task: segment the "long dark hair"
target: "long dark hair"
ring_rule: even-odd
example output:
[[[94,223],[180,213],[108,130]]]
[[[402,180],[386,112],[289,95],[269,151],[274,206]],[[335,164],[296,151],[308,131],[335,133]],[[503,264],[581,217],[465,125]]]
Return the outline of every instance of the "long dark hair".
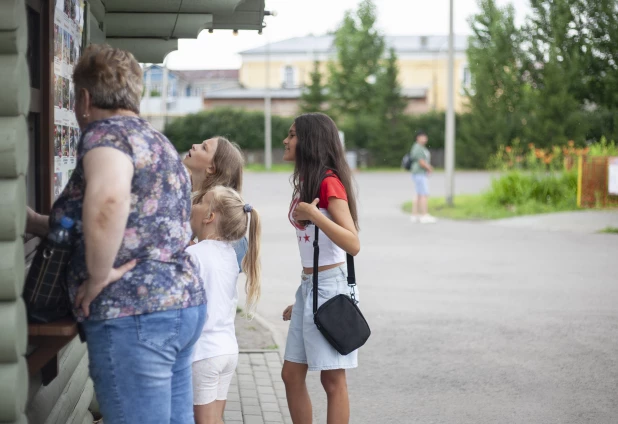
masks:
[[[351,215],[357,229],[359,229],[356,199],[356,191],[352,179],[351,171],[346,161],[344,151],[335,122],[327,115],[320,113],[308,113],[298,116],[294,121],[297,139],[295,155],[295,168],[291,180],[294,188],[293,199],[299,196],[301,201],[310,203],[319,196],[321,183],[329,171],[335,174],[341,181],[346,191]]]

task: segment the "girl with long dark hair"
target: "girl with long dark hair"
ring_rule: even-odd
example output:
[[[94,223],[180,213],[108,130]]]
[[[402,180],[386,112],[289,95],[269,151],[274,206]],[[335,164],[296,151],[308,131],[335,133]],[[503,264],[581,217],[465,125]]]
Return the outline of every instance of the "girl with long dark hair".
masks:
[[[282,374],[293,424],[310,424],[312,420],[312,407],[306,385],[307,371],[320,371],[322,384],[326,392],[328,405],[327,424],[345,424],[349,422],[349,402],[345,369],[357,368],[357,351],[345,356],[338,353],[321,334],[313,322],[313,243],[315,236],[315,224],[319,229],[319,245],[320,249],[318,295],[320,304],[339,294],[351,294],[347,281],[346,253],[356,256],[360,249],[357,208],[351,173],[335,123],[326,115],[318,113],[309,113],[296,118],[284,143],[285,148],[284,159],[296,163],[292,178],[293,194],[289,214],[290,221],[295,228],[303,269],[300,286],[297,291],[295,304],[288,307],[283,313],[283,320],[291,320],[286,347]]]

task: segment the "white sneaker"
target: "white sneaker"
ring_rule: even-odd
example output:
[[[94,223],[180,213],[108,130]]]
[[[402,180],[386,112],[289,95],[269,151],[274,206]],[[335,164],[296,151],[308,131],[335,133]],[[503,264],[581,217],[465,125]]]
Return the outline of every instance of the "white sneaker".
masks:
[[[424,216],[420,217],[419,222],[422,224],[433,224],[437,222],[437,220],[436,218],[432,216],[427,214],[428,215],[422,215]]]
[[[410,221],[413,223],[418,223],[419,221],[419,217],[416,215],[411,215],[410,217]]]

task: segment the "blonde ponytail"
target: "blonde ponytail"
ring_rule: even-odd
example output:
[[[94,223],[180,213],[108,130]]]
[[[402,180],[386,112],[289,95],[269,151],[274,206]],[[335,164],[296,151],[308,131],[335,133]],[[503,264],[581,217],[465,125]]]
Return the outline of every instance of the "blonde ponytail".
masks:
[[[261,233],[261,224],[259,215],[256,210],[251,208],[250,215],[249,231],[248,250],[242,262],[242,268],[245,273],[247,278],[245,287],[246,299],[246,306],[248,313],[254,312],[261,294],[261,263],[260,259]]]

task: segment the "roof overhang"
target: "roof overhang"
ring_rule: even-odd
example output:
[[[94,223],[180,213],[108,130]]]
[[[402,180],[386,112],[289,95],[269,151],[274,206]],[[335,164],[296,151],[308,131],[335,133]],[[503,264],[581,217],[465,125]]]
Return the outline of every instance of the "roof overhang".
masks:
[[[159,63],[170,52],[177,49],[179,38],[196,38],[201,31],[221,29],[234,30],[252,30],[261,31],[263,27],[265,0],[91,0],[90,12],[102,26],[106,42],[113,46],[131,51],[140,62]]]

